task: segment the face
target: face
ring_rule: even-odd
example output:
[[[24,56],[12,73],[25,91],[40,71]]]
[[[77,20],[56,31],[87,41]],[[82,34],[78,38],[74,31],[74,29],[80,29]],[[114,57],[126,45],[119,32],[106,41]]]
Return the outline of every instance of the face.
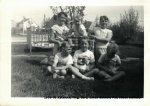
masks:
[[[60,25],[64,25],[66,21],[67,20],[63,17],[66,17],[62,14],[58,19]]]
[[[80,25],[82,23],[81,20],[75,20],[75,24],[78,25]]]
[[[109,58],[113,58],[115,56],[116,52],[116,51],[108,46],[107,49],[107,55]]]
[[[102,28],[106,28],[108,23],[108,20],[105,20],[103,17],[100,21],[100,24]]]
[[[72,49],[71,48],[69,44],[68,46],[62,49],[62,51],[64,55],[64,56],[68,56],[71,52]]]
[[[84,52],[88,50],[89,45],[87,41],[83,41],[81,45],[81,50]]]

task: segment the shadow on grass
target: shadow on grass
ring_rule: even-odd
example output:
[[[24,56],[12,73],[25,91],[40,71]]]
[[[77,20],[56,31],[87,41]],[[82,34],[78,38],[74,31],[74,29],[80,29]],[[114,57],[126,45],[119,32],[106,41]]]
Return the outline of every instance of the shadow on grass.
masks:
[[[25,61],[25,62],[35,66],[40,66],[40,61],[42,60],[38,60],[28,59],[23,61]]]

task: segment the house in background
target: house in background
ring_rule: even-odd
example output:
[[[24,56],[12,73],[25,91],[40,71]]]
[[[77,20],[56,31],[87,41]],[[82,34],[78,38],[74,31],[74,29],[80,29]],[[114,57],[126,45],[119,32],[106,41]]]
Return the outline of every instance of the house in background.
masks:
[[[11,28],[15,28],[17,24],[14,20],[11,20]]]
[[[16,26],[17,34],[22,35],[27,35],[27,28],[32,27],[33,29],[34,30],[39,27],[31,18],[26,18],[28,19],[24,18],[22,21],[18,22]]]
[[[11,20],[11,34],[15,34],[15,30],[17,23],[13,20]]]

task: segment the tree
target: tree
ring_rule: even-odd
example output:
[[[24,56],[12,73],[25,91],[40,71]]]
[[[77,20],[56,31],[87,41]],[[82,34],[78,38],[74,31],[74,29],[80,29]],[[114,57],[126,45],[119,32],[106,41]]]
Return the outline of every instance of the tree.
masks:
[[[44,16],[42,23],[42,27],[45,28],[49,28],[53,26],[56,22],[55,20],[56,20],[54,15],[52,18],[48,17],[47,19],[45,13]]]
[[[68,14],[67,15],[71,18],[72,21],[74,17],[78,15],[84,16],[84,11],[86,7],[84,6],[50,6],[50,8],[52,11],[54,15],[56,15],[60,12],[64,12]]]
[[[129,11],[125,11],[124,14],[120,14],[120,21],[117,23],[113,25],[111,29],[112,29],[114,34],[114,38],[124,44],[128,42],[130,40],[134,39],[134,38],[139,32],[140,27],[139,24],[139,16],[138,11],[134,10],[132,7],[127,10]]]

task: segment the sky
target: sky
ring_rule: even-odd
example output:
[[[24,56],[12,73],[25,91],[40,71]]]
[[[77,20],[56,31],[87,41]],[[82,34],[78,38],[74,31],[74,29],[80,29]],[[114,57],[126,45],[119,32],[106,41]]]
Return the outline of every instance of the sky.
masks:
[[[41,26],[42,24],[43,19],[44,17],[44,13],[46,16],[46,18],[52,17],[53,15],[53,14],[50,8],[48,7],[50,6],[37,6],[35,7],[31,6],[33,7],[20,6],[16,6],[12,8],[12,15],[11,20],[15,20],[13,21],[18,22],[22,20],[24,15],[27,18],[32,18],[37,25]],[[84,17],[85,20],[90,21],[94,21],[97,15],[102,16],[100,15],[105,15],[109,17],[109,20],[113,23],[119,21],[120,15],[121,14],[123,14],[125,10],[127,11],[131,6],[86,6],[86,8],[84,12],[85,16]],[[141,25],[143,26],[144,17],[144,13],[143,6],[132,6],[132,7],[139,12],[139,20]]]

